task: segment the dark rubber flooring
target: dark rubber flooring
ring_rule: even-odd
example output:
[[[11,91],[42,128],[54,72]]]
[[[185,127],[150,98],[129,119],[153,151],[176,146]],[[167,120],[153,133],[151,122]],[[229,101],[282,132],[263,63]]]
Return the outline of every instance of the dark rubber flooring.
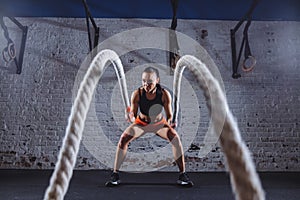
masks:
[[[105,182],[110,178],[110,172],[101,170],[89,170],[85,171],[74,171],[65,200],[105,200],[116,199],[133,200],[137,199],[150,200],[176,200],[174,199],[183,200],[199,199],[208,200],[223,200],[234,199],[230,184],[228,173],[218,172],[209,172],[189,173],[190,178],[192,179],[195,185],[191,188],[184,188],[180,187],[175,184],[178,177],[178,173],[168,172],[134,173],[120,173],[122,185],[112,188],[105,187]],[[0,172],[0,200],[39,200],[43,199],[44,192],[48,184],[52,171],[48,170],[10,170],[2,169]],[[273,200],[300,200],[300,172],[279,173],[277,172],[265,172],[260,174],[263,186],[266,193],[266,199]]]

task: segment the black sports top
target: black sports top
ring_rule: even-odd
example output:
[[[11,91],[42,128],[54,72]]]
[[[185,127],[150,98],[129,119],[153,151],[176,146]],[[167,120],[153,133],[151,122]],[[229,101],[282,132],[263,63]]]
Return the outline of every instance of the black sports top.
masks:
[[[142,88],[142,93],[140,89],[139,90],[139,104],[140,112],[145,115],[148,116],[156,116],[162,112],[163,105],[162,98],[162,90],[163,90],[159,85],[156,90],[156,95],[154,99],[152,100],[147,99],[146,95],[146,91],[143,89]]]

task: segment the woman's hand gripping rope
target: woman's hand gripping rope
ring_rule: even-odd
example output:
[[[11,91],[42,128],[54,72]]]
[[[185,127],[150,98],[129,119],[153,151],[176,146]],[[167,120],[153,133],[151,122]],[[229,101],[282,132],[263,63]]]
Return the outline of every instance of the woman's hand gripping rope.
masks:
[[[125,111],[125,118],[127,122],[132,123],[135,121],[134,113],[132,112],[130,107],[128,106]]]
[[[177,122],[176,121],[172,121],[171,118],[169,121],[168,119],[168,124],[169,124],[171,128],[175,129],[177,126]]]

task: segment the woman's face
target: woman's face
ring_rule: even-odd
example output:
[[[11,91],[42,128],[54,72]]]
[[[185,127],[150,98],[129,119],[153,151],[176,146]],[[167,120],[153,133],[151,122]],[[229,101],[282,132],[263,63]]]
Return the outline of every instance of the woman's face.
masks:
[[[144,88],[146,92],[151,92],[155,89],[156,85],[159,81],[159,78],[157,76],[155,72],[149,73],[146,72],[142,73],[142,80],[143,88]]]

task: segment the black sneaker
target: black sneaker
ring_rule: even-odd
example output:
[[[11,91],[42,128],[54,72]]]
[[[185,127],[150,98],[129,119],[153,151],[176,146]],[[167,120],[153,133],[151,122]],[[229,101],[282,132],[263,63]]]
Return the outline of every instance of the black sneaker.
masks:
[[[114,171],[111,175],[110,181],[106,182],[105,186],[107,187],[111,187],[118,186],[121,182],[119,177],[119,173],[115,172]]]
[[[177,184],[181,186],[188,187],[192,187],[194,185],[192,181],[190,180],[189,179],[189,178],[186,172],[182,172],[184,173],[180,173],[179,178],[177,181]]]

